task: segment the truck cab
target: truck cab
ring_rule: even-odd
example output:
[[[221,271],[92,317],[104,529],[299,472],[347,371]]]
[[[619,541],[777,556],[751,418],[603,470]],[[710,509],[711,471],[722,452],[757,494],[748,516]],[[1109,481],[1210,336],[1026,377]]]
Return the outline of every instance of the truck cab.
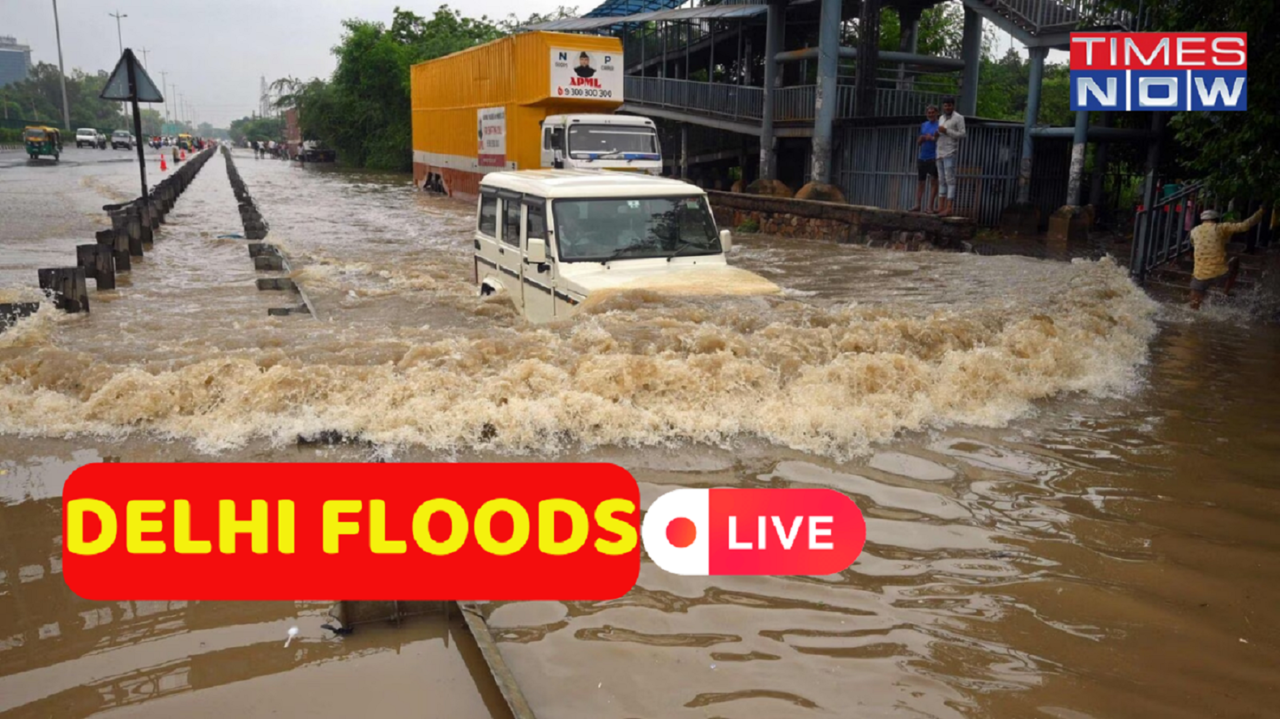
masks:
[[[662,174],[661,149],[654,122],[646,117],[604,114],[549,115],[542,121],[541,165],[545,168],[593,171],[606,170],[640,172],[655,175]]]
[[[668,295],[779,295],[781,288],[756,274],[728,265],[727,256],[732,240],[729,230],[718,231],[704,190],[677,180],[627,173],[605,173],[568,170],[531,170],[489,173],[481,180],[474,237],[474,279],[482,295],[500,294],[509,297],[519,313],[534,324],[570,318],[587,305],[615,293],[639,290]]]

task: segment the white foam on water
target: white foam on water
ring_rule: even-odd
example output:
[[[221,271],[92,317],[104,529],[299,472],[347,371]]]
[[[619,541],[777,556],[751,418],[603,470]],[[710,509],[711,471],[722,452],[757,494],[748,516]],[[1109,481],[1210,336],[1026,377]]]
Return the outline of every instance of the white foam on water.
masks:
[[[1154,330],[1154,304],[1111,261],[1062,265],[1059,285],[1040,303],[1003,302],[964,311],[861,305],[817,306],[786,297],[679,301],[620,293],[573,320],[550,327],[496,326],[469,331],[422,328],[392,352],[382,338],[321,351],[304,337],[229,350],[192,348],[169,362],[117,363],[59,347],[55,321],[42,310],[29,329],[0,334],[0,432],[31,436],[151,434],[194,442],[203,451],[222,451],[261,437],[282,445],[321,431],[337,431],[387,445],[446,450],[476,447],[514,454],[606,445],[646,447],[691,441],[726,446],[748,436],[835,458],[852,457],[899,433],[959,423],[997,427],[1033,410],[1035,402],[1066,391],[1113,395],[1134,388]],[[392,270],[401,289],[438,280],[429,272]],[[487,321],[482,303],[475,303],[477,325]]]

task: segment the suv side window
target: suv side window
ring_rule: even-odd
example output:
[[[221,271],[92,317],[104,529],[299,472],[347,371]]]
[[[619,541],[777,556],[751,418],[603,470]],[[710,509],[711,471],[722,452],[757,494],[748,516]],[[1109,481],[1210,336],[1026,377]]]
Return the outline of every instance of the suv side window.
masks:
[[[482,196],[480,203],[479,220],[479,230],[481,233],[491,237],[496,237],[497,233],[497,198],[494,196]]]
[[[527,207],[526,220],[526,238],[546,239],[547,235],[545,201],[540,198],[531,198],[525,202]]]
[[[503,201],[504,209],[504,217],[502,239],[505,243],[518,248],[520,244],[521,212],[522,202],[504,197]]]

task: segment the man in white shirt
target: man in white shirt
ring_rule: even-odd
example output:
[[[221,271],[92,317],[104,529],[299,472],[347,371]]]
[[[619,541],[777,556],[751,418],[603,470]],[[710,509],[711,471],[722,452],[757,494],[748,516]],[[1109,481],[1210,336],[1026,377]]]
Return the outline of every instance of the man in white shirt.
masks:
[[[959,140],[966,136],[964,117],[955,111],[955,100],[951,96],[943,99],[942,108],[943,113],[938,122],[937,145],[937,160],[938,164],[940,205],[938,213],[941,217],[954,214],[954,203],[956,195],[956,170],[958,158]]]

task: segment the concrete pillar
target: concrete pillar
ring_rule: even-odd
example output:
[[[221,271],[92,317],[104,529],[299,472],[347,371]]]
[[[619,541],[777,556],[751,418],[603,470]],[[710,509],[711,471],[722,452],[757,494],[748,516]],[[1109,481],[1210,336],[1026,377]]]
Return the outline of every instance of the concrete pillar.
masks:
[[[1097,144],[1095,152],[1095,168],[1091,181],[1088,203],[1096,208],[1100,208],[1104,200],[1105,187],[1104,182],[1109,160],[1109,143],[1103,142]],[[1099,127],[1111,127],[1111,112],[1101,112]]]
[[[778,74],[778,64],[773,57],[783,50],[784,10],[786,5],[782,2],[772,1],[768,3],[765,51],[763,114],[761,128],[759,178],[770,180],[776,179],[776,154],[774,130],[774,105]]]
[[[1023,135],[1023,144],[1020,163],[1017,200],[1018,204],[1026,204],[1030,202],[1030,189],[1033,147],[1033,138],[1031,132],[1037,124],[1042,85],[1044,64],[1048,49],[1041,47],[1029,48],[1030,77]]]
[[[688,123],[681,123],[681,151],[680,174],[681,179],[688,179]]]
[[[901,30],[899,46],[899,51],[913,54],[917,53],[918,45],[919,22],[921,11],[918,7],[903,8],[899,7],[897,11],[899,16],[899,22]],[[907,77],[905,64],[899,64],[898,69],[897,89],[902,90],[910,90],[914,83],[914,79]]]
[[[860,33],[857,49],[856,114],[861,117],[873,117],[875,113],[875,77],[879,46],[879,21],[882,0],[863,0],[859,21]],[[842,2],[835,2],[828,21],[828,6],[824,0],[820,30],[820,42],[819,93],[822,92],[822,48],[827,45],[828,32],[832,34],[832,45],[838,54],[839,27]],[[832,87],[832,99],[835,99],[835,81],[833,72]],[[815,126],[815,149],[817,130]]]
[[[810,180],[794,196],[799,199],[844,203],[845,199],[840,189],[832,184],[833,146],[833,128],[838,97],[839,46],[841,23],[842,0],[822,0],[819,38],[815,118],[812,142],[810,149]],[[863,0],[864,6],[874,5],[873,15],[875,22],[871,23],[869,35],[878,36],[878,8],[881,0]],[[870,54],[859,55],[859,79],[863,79],[862,58],[870,56],[874,64],[875,53],[873,44]],[[864,45],[859,48],[861,53]]]
[[[966,5],[964,9],[964,19],[962,41],[962,58],[965,64],[962,76],[961,93],[957,110],[963,116],[968,117],[976,114],[976,108],[982,45],[982,16]]]
[[[812,142],[812,182],[822,184],[830,184],[832,132],[837,101],[837,82],[842,0],[822,0],[819,40],[818,71],[815,106],[815,123]],[[864,3],[878,4],[878,0],[863,0]]]
[[[1065,206],[1079,206],[1082,179],[1086,156],[1089,115],[1088,111],[1081,110],[1076,113],[1072,151],[1069,169],[1068,188]]]

